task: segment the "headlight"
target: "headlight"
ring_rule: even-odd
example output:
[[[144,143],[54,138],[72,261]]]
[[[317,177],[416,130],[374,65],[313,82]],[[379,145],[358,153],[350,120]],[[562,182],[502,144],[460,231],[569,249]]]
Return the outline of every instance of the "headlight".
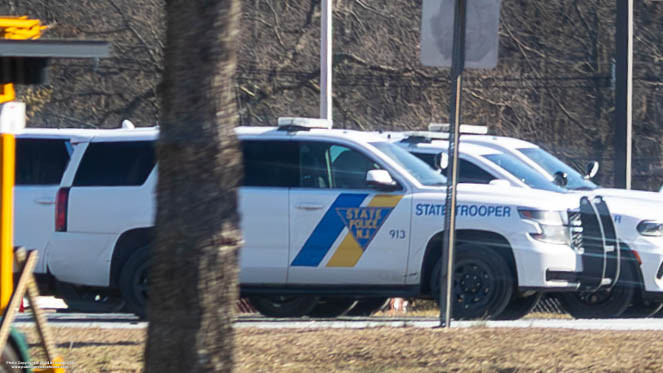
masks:
[[[640,234],[646,236],[663,236],[663,223],[659,221],[647,220],[643,220],[638,224],[637,229]]]
[[[544,210],[540,210],[528,208],[518,208],[519,215],[523,219],[535,222],[537,224],[539,232],[529,233],[532,238],[544,242],[553,244],[570,245],[570,235],[569,228],[564,223],[562,212],[558,211]]]

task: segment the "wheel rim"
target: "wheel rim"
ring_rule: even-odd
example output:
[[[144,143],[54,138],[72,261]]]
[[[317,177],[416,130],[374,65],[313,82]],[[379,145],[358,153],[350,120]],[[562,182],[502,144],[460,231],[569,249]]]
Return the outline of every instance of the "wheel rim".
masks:
[[[493,297],[496,291],[496,279],[490,268],[482,263],[470,261],[463,261],[456,264],[454,272],[454,288],[453,299],[456,304],[455,308],[459,310],[468,311],[480,308],[483,310]]]
[[[133,279],[133,284],[134,294],[136,298],[143,305],[147,304],[149,283],[148,272],[148,266],[146,262],[145,264],[141,265],[135,273]]]

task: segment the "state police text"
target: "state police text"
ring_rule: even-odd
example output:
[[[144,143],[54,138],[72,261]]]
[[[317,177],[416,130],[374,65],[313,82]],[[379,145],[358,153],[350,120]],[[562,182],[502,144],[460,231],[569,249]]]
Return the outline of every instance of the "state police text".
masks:
[[[477,216],[484,217],[498,217],[502,218],[511,216],[511,207],[502,205],[470,205],[458,204],[456,210],[456,216],[468,216],[473,217]],[[420,203],[416,205],[416,216],[445,216],[445,204],[430,204]]]

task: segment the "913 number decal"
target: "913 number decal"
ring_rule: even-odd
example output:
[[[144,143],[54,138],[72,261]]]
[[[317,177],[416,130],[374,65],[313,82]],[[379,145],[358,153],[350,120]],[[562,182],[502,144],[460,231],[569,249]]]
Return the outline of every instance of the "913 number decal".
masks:
[[[391,229],[389,232],[391,239],[404,239],[406,238],[406,234],[405,230]]]

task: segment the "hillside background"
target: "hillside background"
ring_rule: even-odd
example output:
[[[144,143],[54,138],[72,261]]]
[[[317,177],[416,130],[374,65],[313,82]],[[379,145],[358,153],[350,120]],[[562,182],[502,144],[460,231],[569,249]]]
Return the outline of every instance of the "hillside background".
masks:
[[[467,72],[465,81],[462,123],[487,124],[491,133],[517,137],[538,143],[564,160],[582,167],[589,160],[599,160],[602,166],[596,181],[606,186],[613,185],[613,161],[615,0],[562,0],[548,1],[502,0],[499,62],[496,70]],[[49,85],[19,90],[20,97],[29,104],[29,126],[116,128],[126,118],[143,127],[157,123],[159,108],[159,87],[165,26],[161,0],[0,0],[0,13],[36,17],[53,27],[43,36],[112,40],[113,58],[92,62],[70,60],[52,61]],[[419,62],[420,0],[334,0],[334,126],[357,129],[424,129],[431,122],[448,122],[449,70],[422,67]],[[280,116],[318,116],[320,0],[244,0],[236,94],[242,125],[271,125]],[[661,92],[663,85],[663,2],[652,0],[635,1],[634,54],[634,188],[655,190],[663,183],[662,137],[663,99]]]

